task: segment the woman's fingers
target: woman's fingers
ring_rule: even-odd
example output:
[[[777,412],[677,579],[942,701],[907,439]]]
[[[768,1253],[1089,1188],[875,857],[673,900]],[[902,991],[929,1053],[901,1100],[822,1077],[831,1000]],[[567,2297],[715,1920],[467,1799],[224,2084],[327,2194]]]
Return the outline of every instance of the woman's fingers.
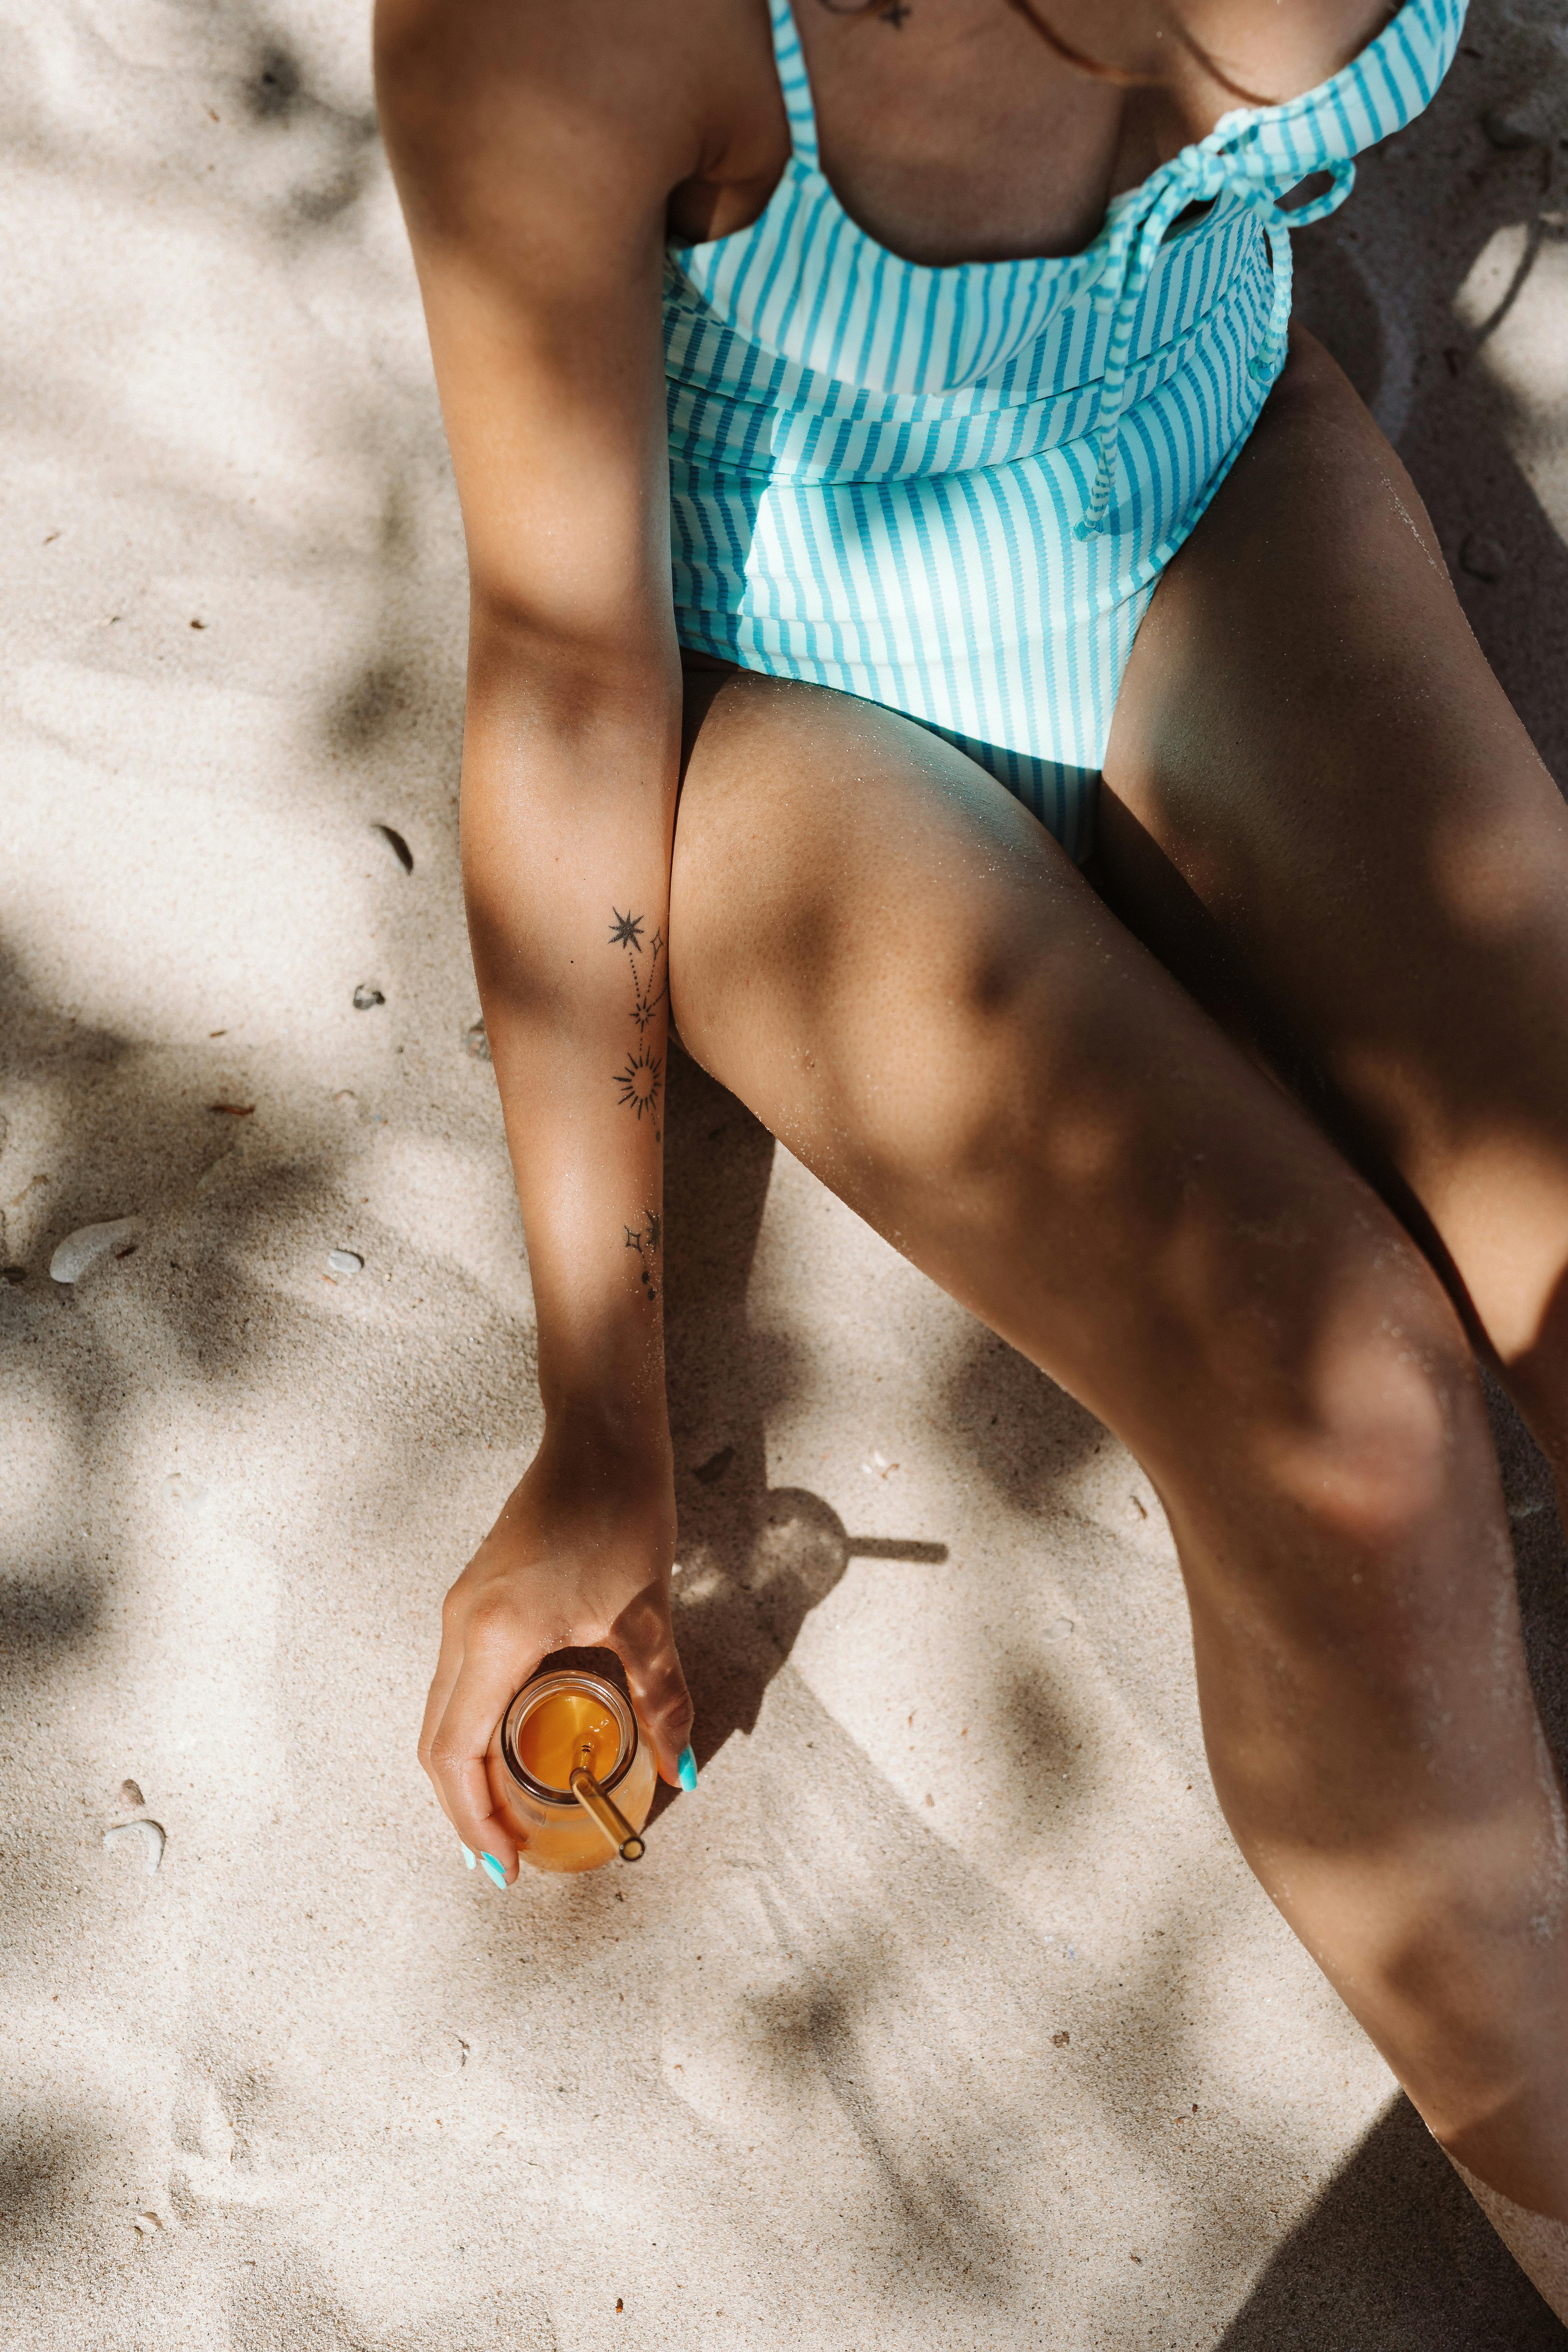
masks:
[[[444,1678],[439,1666],[426,1711],[426,1735],[421,1743],[421,1756],[448,1819],[462,1843],[473,1850],[489,1877],[510,1884],[517,1869],[518,1840],[494,1808],[487,1761],[494,1734],[510,1699],[539,1664],[540,1649],[519,1643],[515,1625],[489,1632],[476,1611],[468,1619],[460,1660],[437,1712],[437,1688]]]
[[[689,1786],[690,1764],[684,1777],[680,1767],[689,1744],[693,1711],[674,1638],[668,1586],[663,1579],[641,1591],[614,1622],[608,1637],[609,1644],[623,1661],[636,1711],[652,1740],[660,1775],[673,1786]]]
[[[689,1743],[692,1713],[671,1626],[664,1512],[650,1537],[635,1515],[617,1542],[572,1540],[577,1530],[554,1528],[547,1509],[519,1523],[521,1487],[443,1605],[441,1648],[426,1705],[418,1753],[458,1839],[493,1881],[510,1885],[518,1867],[519,1837],[497,1808],[492,1773],[500,1725],[513,1696],[554,1646],[609,1644],[623,1661],[634,1706],[663,1778],[675,1786],[695,1785]],[[611,1616],[628,1589],[636,1597]]]
[[[451,1816],[441,1784],[431,1765],[431,1756],[436,1736],[463,1660],[461,1642],[444,1631],[437,1668],[426,1698],[418,1742],[419,1759],[431,1780],[438,1799],[450,1822]]]

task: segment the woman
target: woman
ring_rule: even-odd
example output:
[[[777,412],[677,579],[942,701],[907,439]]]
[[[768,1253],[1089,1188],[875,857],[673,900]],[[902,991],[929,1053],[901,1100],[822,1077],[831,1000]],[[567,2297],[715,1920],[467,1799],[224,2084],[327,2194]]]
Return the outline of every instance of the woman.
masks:
[[[1568,1486],[1568,819],[1464,624],[1415,490],[1334,364],[1289,323],[1288,236],[1347,193],[1354,153],[1420,110],[1454,53],[1464,0],[1330,0],[1289,12],[1253,0],[380,0],[381,113],[413,238],[467,531],[473,597],[461,827],[473,947],[529,1241],[546,1431],[538,1455],[448,1599],[421,1751],[458,1835],[510,1883],[517,1847],[491,1810],[483,1758],[506,1700],[552,1648],[613,1643],[669,1780],[690,1783],[689,1717],[667,1598],[676,1522],[660,1351],[660,1145],[668,1027],[844,1200],[1125,1438],[1159,1488],[1183,1561],[1215,1787],[1245,1855],[1540,2285],[1568,2312],[1568,1831],[1526,1676],[1506,1525],[1472,1350],[1492,1363]]]

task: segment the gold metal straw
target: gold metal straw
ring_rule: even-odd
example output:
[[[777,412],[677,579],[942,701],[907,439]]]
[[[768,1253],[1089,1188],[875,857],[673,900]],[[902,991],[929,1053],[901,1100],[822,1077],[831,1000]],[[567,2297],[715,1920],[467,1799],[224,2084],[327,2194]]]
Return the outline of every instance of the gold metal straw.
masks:
[[[569,1784],[573,1794],[595,1821],[624,1862],[633,1862],[643,1857],[646,1842],[632,1827],[595,1780],[585,1760],[572,1770]],[[584,1742],[580,1754],[585,1759],[592,1758],[592,1745]]]

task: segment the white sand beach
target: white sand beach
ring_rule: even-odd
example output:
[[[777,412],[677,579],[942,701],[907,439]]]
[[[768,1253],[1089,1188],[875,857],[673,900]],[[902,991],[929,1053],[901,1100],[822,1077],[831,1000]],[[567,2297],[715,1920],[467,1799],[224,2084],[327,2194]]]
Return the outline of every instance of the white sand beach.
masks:
[[[1567,2342],[1234,1851],[1207,1782],[1173,1550],[1148,1481],[1095,1422],[904,1265],[689,1062],[674,1068],[668,1120],[670,1384],[682,1512],[677,1621],[698,1707],[699,1789],[656,1813],[643,1862],[496,1894],[465,1866],[414,1755],[442,1597],[536,1440],[530,1281],[464,933],[455,833],[467,600],[460,536],[416,290],[371,104],[367,9],[312,0],[10,0],[3,14],[5,673],[0,679],[0,2338],[29,2352],[1530,2352]],[[1299,238],[1300,312],[1340,354],[1415,473],[1477,632],[1555,773],[1568,780],[1568,38],[1560,0],[1475,0],[1463,54],[1432,112],[1365,164],[1349,210]],[[1555,1738],[1568,1732],[1568,1565],[1540,1458],[1498,1410],[1540,1690]],[[49,1273],[68,1235],[132,1220],[71,1283]]]

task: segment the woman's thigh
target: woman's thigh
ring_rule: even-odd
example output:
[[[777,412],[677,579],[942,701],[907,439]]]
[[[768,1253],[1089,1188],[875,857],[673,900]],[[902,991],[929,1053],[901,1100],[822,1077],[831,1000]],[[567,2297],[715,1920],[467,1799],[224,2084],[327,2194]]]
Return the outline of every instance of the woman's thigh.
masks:
[[[1283,1090],[1250,1063],[1105,906],[1035,820],[964,756],[904,719],[828,690],[734,673],[689,677],[689,752],[677,828],[671,897],[672,1008],[685,1045],[836,1192],[925,1270],[1125,1435],[1170,1498],[1195,1458],[1213,1470],[1222,1449],[1335,1418],[1331,1364],[1374,1337],[1392,1302],[1446,1350],[1458,1327],[1395,1220]],[[1392,1345],[1388,1381],[1352,1380],[1371,1449],[1404,1410]],[[1233,1411],[1216,1431],[1215,1399],[1247,1394],[1256,1427]]]
[[[1110,900],[1176,974],[1299,1053],[1327,1109],[1389,1191],[1435,1237],[1541,1434],[1561,1454],[1568,1319],[1568,812],[1468,629],[1420,502],[1397,459],[1328,355],[1304,336],[1230,478],[1161,583],[1132,652],[1106,758],[1100,852]]]
[[[1250,1864],[1446,2140],[1483,2179],[1543,2212],[1562,2207],[1567,2101],[1539,2053],[1560,2048],[1567,1991],[1556,1946],[1531,1926],[1561,1898],[1552,1785],[1528,1689],[1500,1496],[1471,1360],[1452,1307],[1399,1223],[1281,1087],[1249,1061],[1105,907],[1033,818],[962,755],[903,719],[822,689],[733,674],[689,679],[688,761],[676,831],[670,913],[672,1010],[686,1046],[854,1209],[1127,1439],[1162,1494],[1190,1596],[1199,1697],[1216,1791]]]

